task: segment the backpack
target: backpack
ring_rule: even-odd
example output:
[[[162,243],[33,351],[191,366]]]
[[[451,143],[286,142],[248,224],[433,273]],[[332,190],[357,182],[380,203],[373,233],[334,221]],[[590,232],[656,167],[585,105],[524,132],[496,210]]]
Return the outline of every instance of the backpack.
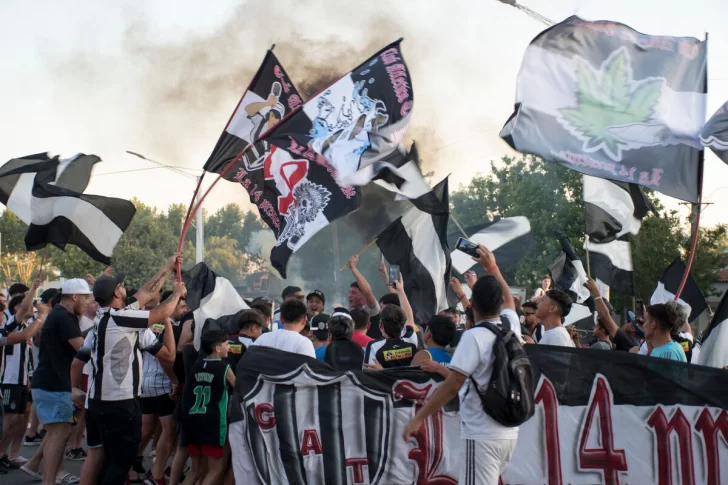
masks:
[[[486,389],[481,390],[473,378],[469,377],[480,397],[484,412],[496,421],[506,427],[516,427],[528,420],[535,412],[534,396],[535,392],[534,373],[527,355],[515,333],[511,331],[510,324],[507,318],[501,317],[503,327],[501,328],[489,322],[483,322],[476,326],[485,328],[494,333],[496,337],[493,347],[494,364],[491,378]]]

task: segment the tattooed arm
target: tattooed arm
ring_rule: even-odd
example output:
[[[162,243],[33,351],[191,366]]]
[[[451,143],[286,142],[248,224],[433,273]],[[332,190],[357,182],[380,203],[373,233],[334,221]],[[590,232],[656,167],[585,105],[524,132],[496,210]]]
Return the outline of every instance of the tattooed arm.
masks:
[[[176,255],[172,256],[162,268],[148,281],[143,284],[135,294],[134,296],[139,303],[139,308],[144,308],[146,303],[153,299],[163,286],[169,276],[174,270],[179,259],[181,264],[182,258],[181,253],[177,253]]]
[[[158,306],[150,311],[148,321],[150,325],[155,323],[164,321],[172,316],[173,313],[176,308],[180,298],[186,296],[186,289],[183,282],[175,281],[173,285],[173,293],[164,301]]]

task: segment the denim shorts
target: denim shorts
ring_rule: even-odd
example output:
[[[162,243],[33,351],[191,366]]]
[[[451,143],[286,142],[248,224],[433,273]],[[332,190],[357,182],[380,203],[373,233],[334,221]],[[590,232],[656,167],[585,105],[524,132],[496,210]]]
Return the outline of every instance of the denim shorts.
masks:
[[[35,404],[38,417],[41,424],[45,425],[57,423],[73,423],[73,418],[74,406],[72,401],[70,392],[56,392],[33,388],[31,389],[33,400]]]

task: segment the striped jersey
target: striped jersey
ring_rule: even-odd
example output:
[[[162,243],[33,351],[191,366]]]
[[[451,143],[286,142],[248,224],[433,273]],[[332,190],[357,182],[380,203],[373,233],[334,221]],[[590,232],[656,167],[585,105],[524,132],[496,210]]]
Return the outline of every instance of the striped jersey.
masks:
[[[32,372],[33,368],[33,359],[31,351],[31,346],[27,342],[23,342],[10,346],[3,346],[0,350],[0,355],[2,358],[2,363],[0,367],[0,383],[7,385],[27,385],[29,376]],[[26,321],[19,324],[15,321],[15,316],[11,315],[3,329],[3,333],[8,334],[15,332],[21,332],[34,321],[34,316],[29,317]]]
[[[172,382],[165,372],[155,354],[163,344],[164,334],[164,324],[160,323],[152,324],[144,333],[150,334],[144,338],[156,340],[159,344],[147,349],[142,353],[143,364],[142,371],[142,378],[141,397],[155,397],[170,394]]]
[[[365,353],[364,363],[373,364],[377,361],[385,368],[409,366],[417,351],[418,343],[416,332],[410,327],[405,327],[402,333],[402,337],[397,339],[383,339],[370,342],[367,346]]]
[[[122,309],[101,308],[97,315],[91,355],[91,361],[93,370],[89,377],[87,398],[105,401],[115,401],[133,399],[139,396],[142,379],[142,350],[147,350],[156,355],[162,344],[151,334],[146,332],[148,326],[149,311],[139,309],[139,302],[135,302]]]

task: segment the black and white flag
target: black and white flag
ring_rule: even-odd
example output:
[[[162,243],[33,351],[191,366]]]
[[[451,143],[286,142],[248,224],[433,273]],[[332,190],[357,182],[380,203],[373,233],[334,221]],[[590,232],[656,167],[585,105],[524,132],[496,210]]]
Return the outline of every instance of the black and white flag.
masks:
[[[633,266],[630,241],[617,239],[610,242],[599,244],[593,244],[589,241],[584,245],[589,255],[589,268],[593,279],[605,286],[627,295],[634,295]],[[586,263],[586,256],[581,261]]]
[[[532,240],[530,222],[525,216],[515,216],[464,228],[469,240],[475,243],[483,245],[493,253],[500,268],[507,268],[518,262],[530,248]],[[471,269],[476,263],[471,256],[455,248],[451,254],[453,269],[462,274]],[[448,234],[449,247],[454,248],[457,241],[463,235],[459,231]]]
[[[48,183],[79,193],[83,193],[88,185],[93,167],[97,163],[102,160],[96,155],[79,154],[67,159],[61,159],[57,156],[52,158],[46,153],[41,153],[9,160],[0,169],[0,202],[13,212],[19,219],[27,224],[31,222],[30,211],[31,193],[36,172],[49,171],[54,174]]]
[[[385,158],[366,167],[359,172],[365,182],[368,179],[397,194],[397,200],[401,200],[406,198],[413,199],[421,196],[432,190],[422,176],[417,148],[414,141],[408,154],[404,152],[404,146],[400,144],[397,149]]]
[[[702,337],[699,348],[694,351],[693,360],[697,360],[697,364],[707,366],[723,369],[728,365],[728,292],[725,292],[708,328],[702,333]],[[698,354],[696,358],[695,353]]]
[[[641,227],[642,219],[650,212],[655,212],[654,207],[638,185],[612,181],[607,179],[583,175],[583,196],[585,215],[586,234],[590,237],[590,243],[606,243],[616,240],[626,240],[628,234],[636,235]]]
[[[728,163],[728,102],[725,102],[708,121],[703,128],[700,136],[702,144],[706,147],[710,148],[723,162]]]
[[[391,264],[399,264],[405,284],[405,291],[419,323],[425,323],[439,311],[448,307],[447,292],[451,270],[451,260],[447,237],[447,226],[449,215],[448,179],[445,178],[428,193],[411,201],[415,205],[377,236],[377,244],[386,260]]]
[[[225,178],[232,181],[240,168],[250,171],[261,169],[270,146],[267,142],[258,140],[260,136],[277,124],[289,113],[304,104],[298,92],[280,63],[272,51],[268,50],[264,59],[248,88],[244,93],[204,167],[204,170],[220,174],[231,162],[237,165],[226,173]],[[252,142],[253,146],[243,155],[245,148]]]
[[[105,264],[110,264],[112,252],[130,223],[136,210],[133,204],[128,200],[78,193],[53,184],[55,171],[52,169],[39,172],[34,176],[30,200],[30,223],[25,239],[26,250],[32,251],[44,248],[49,243],[63,250],[68,243],[77,246],[93,259]]]
[[[556,287],[568,293],[574,303],[583,303],[590,298],[589,292],[584,285],[588,279],[581,260],[577,256],[568,238],[563,235],[559,235],[559,239],[562,249],[561,253],[549,268],[549,272]]]
[[[589,22],[574,16],[541,32],[527,48],[517,82],[515,110],[499,134],[516,151],[532,154],[586,174],[644,186],[690,202],[698,202],[698,167],[702,146],[699,139],[706,113],[707,43],[693,38],[644,35],[623,24],[605,21]]]
[[[686,270],[686,266],[678,256],[663,273],[650,300],[650,304],[659,304],[674,300],[681,283]],[[693,322],[709,307],[702,292],[691,274],[690,274],[677,302],[685,309],[688,316],[688,321]]]
[[[380,172],[387,170],[394,173],[381,178],[392,180],[396,175],[398,192],[411,199],[422,195],[420,182],[409,178],[422,179],[419,169],[415,170],[400,144],[409,123],[414,102],[411,78],[400,49],[400,39],[382,49],[358,67],[344,76],[276,125],[261,138],[283,149],[312,161],[322,157],[332,165],[339,183],[349,185],[365,185],[379,177]],[[415,190],[411,193],[406,189],[410,186]]]
[[[202,261],[189,270],[182,273],[182,279],[185,284],[187,291],[186,301],[189,309],[193,311],[195,324],[194,345],[196,349],[200,349],[201,336],[206,324],[210,325],[207,320],[215,321],[225,327],[224,317],[234,317],[238,312],[249,308],[230,281],[218,275]]]

